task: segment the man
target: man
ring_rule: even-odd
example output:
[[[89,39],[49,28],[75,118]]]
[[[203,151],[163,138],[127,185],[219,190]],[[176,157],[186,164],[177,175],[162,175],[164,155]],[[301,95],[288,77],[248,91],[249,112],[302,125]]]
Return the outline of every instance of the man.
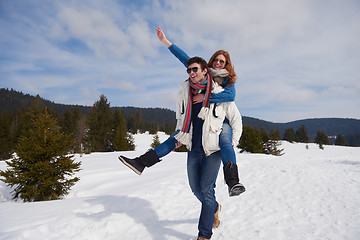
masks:
[[[228,119],[233,130],[233,142],[238,143],[242,130],[242,125],[241,116],[234,102],[229,102],[217,104],[209,104],[209,98],[211,92],[215,93],[224,90],[213,81],[208,73],[207,64],[205,60],[199,57],[189,58],[187,72],[189,75],[189,79],[180,85],[181,89],[178,96],[176,115],[177,121],[177,127],[180,131],[175,137],[179,142],[185,145],[188,149],[187,169],[189,184],[193,193],[201,203],[201,211],[198,226],[198,239],[204,240],[212,237],[212,228],[217,226],[219,222],[218,215],[221,206],[216,202],[215,192],[215,184],[221,161],[221,155],[219,145],[219,136],[224,118]],[[204,94],[204,99],[201,103],[194,96],[200,93]]]

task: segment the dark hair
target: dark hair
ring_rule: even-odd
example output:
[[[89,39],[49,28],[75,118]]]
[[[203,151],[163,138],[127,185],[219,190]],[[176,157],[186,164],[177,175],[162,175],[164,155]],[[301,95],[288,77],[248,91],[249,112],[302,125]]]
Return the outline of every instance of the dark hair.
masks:
[[[203,72],[205,69],[208,70],[208,65],[206,61],[203,58],[196,56],[191,58],[187,61],[187,66],[188,66],[194,63],[198,63],[200,66]]]

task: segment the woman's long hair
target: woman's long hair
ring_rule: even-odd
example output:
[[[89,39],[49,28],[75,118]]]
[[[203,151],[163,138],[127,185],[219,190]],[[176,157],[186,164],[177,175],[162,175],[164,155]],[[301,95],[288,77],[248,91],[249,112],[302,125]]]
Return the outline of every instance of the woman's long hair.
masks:
[[[224,69],[226,69],[229,73],[229,83],[231,84],[235,83],[237,78],[236,74],[234,70],[234,68],[231,62],[230,56],[228,52],[224,50],[218,50],[212,55],[208,63],[208,67],[211,68],[212,68],[213,62],[216,57],[221,54],[225,56],[226,61]]]

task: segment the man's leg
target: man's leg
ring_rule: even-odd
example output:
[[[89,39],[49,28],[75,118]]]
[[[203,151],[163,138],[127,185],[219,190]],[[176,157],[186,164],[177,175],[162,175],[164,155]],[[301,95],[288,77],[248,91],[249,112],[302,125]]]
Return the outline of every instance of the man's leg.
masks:
[[[203,198],[200,186],[200,178],[203,161],[205,157],[204,153],[198,152],[188,151],[187,166],[188,179],[191,190],[201,203],[203,200]]]
[[[218,206],[215,195],[215,184],[220,166],[221,162],[221,155],[220,151],[218,151],[205,158],[204,159],[203,164],[201,170],[200,185],[200,189],[202,197],[202,204],[200,217],[199,222],[199,236],[204,237],[209,239],[211,238],[214,219],[214,215],[217,210]]]

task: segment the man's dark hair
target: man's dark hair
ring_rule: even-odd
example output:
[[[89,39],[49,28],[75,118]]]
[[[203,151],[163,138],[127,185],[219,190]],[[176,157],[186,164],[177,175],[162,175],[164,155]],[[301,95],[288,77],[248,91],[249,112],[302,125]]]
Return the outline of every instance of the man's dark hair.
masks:
[[[187,64],[188,66],[194,63],[198,63],[201,67],[202,71],[206,69],[208,70],[208,65],[206,61],[203,58],[196,56],[191,58],[187,61]]]

